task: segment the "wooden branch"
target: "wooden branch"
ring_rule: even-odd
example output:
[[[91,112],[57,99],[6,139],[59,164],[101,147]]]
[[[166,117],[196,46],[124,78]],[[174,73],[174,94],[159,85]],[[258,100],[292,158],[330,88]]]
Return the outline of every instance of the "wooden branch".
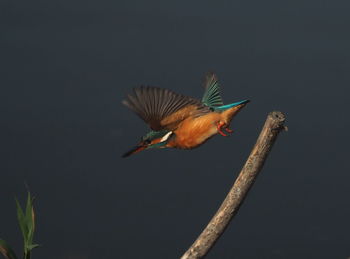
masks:
[[[287,128],[284,125],[285,117],[283,113],[276,111],[269,113],[264,126],[245,164],[231,189],[220,207],[207,226],[197,239],[181,258],[182,259],[188,259],[203,258],[209,251],[225,230],[233,217],[238,212],[239,208],[255,180],[262,167],[280,131]]]

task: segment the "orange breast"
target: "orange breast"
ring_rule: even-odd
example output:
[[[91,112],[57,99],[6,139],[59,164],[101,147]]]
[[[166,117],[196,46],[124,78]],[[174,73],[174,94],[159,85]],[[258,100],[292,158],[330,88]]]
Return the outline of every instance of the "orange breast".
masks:
[[[174,130],[176,137],[168,142],[167,147],[173,147],[186,149],[190,149],[198,146],[204,143],[208,139],[212,136],[217,133],[217,123],[221,117],[219,113],[214,112],[195,118],[191,117],[186,119],[182,122],[181,122],[176,130]]]

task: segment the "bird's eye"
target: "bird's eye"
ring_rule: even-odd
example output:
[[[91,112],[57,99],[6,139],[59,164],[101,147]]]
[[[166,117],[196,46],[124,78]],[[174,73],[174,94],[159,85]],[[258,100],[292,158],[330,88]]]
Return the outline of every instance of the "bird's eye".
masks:
[[[145,144],[150,144],[151,142],[151,140],[147,139],[145,140],[144,141]]]

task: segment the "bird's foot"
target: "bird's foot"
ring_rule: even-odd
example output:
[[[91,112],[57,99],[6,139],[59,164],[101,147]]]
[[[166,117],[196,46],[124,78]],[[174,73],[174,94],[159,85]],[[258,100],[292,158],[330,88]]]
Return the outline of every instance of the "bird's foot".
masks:
[[[225,137],[228,136],[227,134],[222,131],[222,128],[225,127],[226,124],[221,122],[222,123],[218,122],[217,123],[217,129],[219,134]]]
[[[233,130],[227,127],[224,129],[229,133],[233,133]]]

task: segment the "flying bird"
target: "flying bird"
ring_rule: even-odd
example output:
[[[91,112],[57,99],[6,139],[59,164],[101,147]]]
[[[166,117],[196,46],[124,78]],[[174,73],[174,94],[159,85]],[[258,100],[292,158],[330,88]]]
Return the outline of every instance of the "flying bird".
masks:
[[[143,136],[138,144],[129,151],[125,153],[122,157],[126,157],[146,149],[153,148],[167,148],[192,149],[201,145],[214,135],[218,134],[225,136],[233,132],[229,127],[232,119],[250,100],[245,100],[224,105],[220,93],[220,89],[216,75],[213,73],[207,73],[204,80],[204,85],[205,91],[201,101],[193,98],[178,94],[170,90],[156,87],[144,86],[134,89],[133,93],[128,95],[122,103],[133,111],[150,126],[151,130],[147,134]]]

